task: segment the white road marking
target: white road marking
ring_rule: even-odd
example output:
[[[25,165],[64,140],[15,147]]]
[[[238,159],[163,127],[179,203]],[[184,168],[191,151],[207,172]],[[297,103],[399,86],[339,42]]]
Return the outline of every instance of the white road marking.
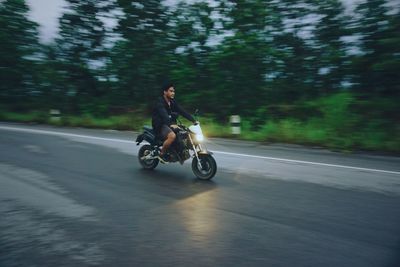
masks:
[[[285,162],[307,164],[320,166],[342,168],[355,170],[384,173],[400,175],[400,172],[396,171],[381,170],[381,169],[366,168],[351,166],[332,164],[316,162],[296,160],[281,158],[261,156],[245,154],[220,151],[213,151],[214,153],[219,154],[235,156],[242,157],[254,158],[270,160]],[[84,138],[98,140],[117,142],[124,143],[134,144],[136,142],[132,141],[124,140],[112,138],[107,138],[76,134],[62,132],[42,130],[14,127],[4,126],[0,126],[0,129],[5,130],[26,132],[51,135]]]
[[[351,166],[332,164],[316,162],[304,161],[299,160],[295,160],[280,158],[261,156],[244,154],[227,152],[217,151],[212,151],[219,154],[231,155],[236,156],[240,156],[254,158],[271,160],[287,162],[314,165],[332,167],[351,169],[355,170],[368,171],[379,172],[383,173],[396,174],[400,175],[400,172],[383,170],[379,169],[366,168]]]
[[[135,143],[132,141],[124,140],[111,138],[93,137],[95,136],[82,135],[69,133],[53,131],[41,130],[33,129],[21,128],[4,126],[0,126],[0,129],[14,131],[28,132],[32,133],[43,134],[61,136],[76,137],[81,138],[85,138],[97,140],[111,141],[125,143]]]

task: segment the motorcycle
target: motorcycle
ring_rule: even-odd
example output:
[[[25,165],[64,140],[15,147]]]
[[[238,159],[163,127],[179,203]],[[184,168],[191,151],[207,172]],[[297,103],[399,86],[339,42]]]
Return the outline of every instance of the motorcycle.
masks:
[[[215,176],[217,169],[217,165],[212,152],[208,151],[203,144],[204,140],[204,136],[199,123],[187,127],[178,120],[177,114],[172,114],[178,122],[179,129],[174,129],[177,138],[167,151],[165,157],[168,163],[180,162],[182,164],[187,160],[192,159],[192,170],[196,177],[202,180],[210,180]],[[144,126],[144,131],[136,138],[136,144],[139,145],[145,140],[148,144],[143,145],[139,150],[138,156],[139,162],[144,169],[149,170],[155,169],[159,163],[158,155],[160,153],[163,142],[155,133],[152,127]]]

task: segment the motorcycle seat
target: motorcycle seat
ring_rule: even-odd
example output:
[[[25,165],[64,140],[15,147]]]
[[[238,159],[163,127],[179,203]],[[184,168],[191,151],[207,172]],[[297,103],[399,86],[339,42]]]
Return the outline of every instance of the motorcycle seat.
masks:
[[[145,132],[147,132],[151,134],[152,138],[154,138],[155,142],[160,145],[164,144],[163,143],[163,141],[161,137],[155,133],[154,129],[151,126],[145,125],[143,128]]]

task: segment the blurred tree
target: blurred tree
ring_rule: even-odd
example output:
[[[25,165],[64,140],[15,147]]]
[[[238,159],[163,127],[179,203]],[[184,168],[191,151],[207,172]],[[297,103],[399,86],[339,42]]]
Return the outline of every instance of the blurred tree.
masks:
[[[342,2],[338,0],[319,1],[316,6],[317,8],[315,14],[321,17],[316,26],[315,32],[316,50],[316,55],[314,65],[318,74],[315,79],[315,85],[318,94],[328,95],[332,93],[336,93],[343,87],[342,85],[346,77],[349,65],[349,58],[346,53],[347,46],[343,39],[345,37],[351,34],[348,29],[349,23],[349,19],[344,13],[344,8]]]
[[[277,52],[277,55],[274,59],[276,63],[275,76],[272,83],[271,95],[274,103],[283,104],[283,103],[290,104],[314,97],[316,95],[315,80],[316,67],[313,63],[317,60],[313,49],[305,43],[305,41],[295,33],[288,32],[275,37],[274,41]]]
[[[24,0],[8,0],[0,2],[0,82],[0,102],[15,110],[28,109],[33,96],[37,96],[40,92],[37,91],[35,73],[38,57],[37,53],[39,50],[38,33],[37,29],[38,25],[27,18],[29,9]]]
[[[361,53],[355,57],[352,71],[355,77],[355,90],[363,101],[359,103],[360,112],[369,122],[382,129],[390,129],[389,132],[398,136],[400,130],[399,125],[400,119],[398,105],[400,98],[400,77],[398,73],[400,66],[400,17],[398,12],[389,11],[386,1],[380,0],[368,1],[359,5],[356,10],[358,16],[354,30],[360,37],[360,46]]]
[[[151,102],[154,97],[160,94],[161,84],[169,77],[170,68],[168,60],[168,55],[172,53],[168,44],[168,17],[167,10],[160,0],[136,1],[118,0],[117,3],[125,15],[119,21],[116,31],[121,34],[123,39],[117,43],[112,55],[112,65],[120,84],[120,90],[125,99],[124,102],[136,105]]]
[[[67,75],[64,75],[65,71],[63,72],[64,63],[60,61],[57,54],[57,50],[54,44],[48,44],[42,45],[41,52],[41,59],[38,65],[38,70],[37,74],[40,85],[41,97],[38,104],[40,109],[46,110],[54,108],[55,109],[65,108],[67,104],[66,89],[66,85],[68,84]]]
[[[210,98],[214,96],[215,92],[210,79],[213,74],[210,73],[209,66],[210,55],[213,49],[209,42],[213,34],[216,34],[215,23],[215,11],[205,2],[198,2],[191,4],[181,1],[172,12],[172,16],[169,17],[169,38],[171,46],[170,64],[171,68],[171,77],[176,83],[179,93],[179,98],[194,110],[194,105],[205,111],[210,111],[208,103]],[[200,108],[197,103],[202,103]]]
[[[67,0],[69,7],[60,19],[60,37],[56,39],[57,49],[57,57],[60,62],[60,69],[58,70],[66,84],[65,85],[64,91],[70,100],[70,107],[73,112],[77,112],[90,106],[90,101],[95,97],[100,97],[104,94],[99,85],[97,76],[99,67],[105,64],[105,60],[107,53],[103,45],[106,35],[104,24],[98,17],[99,13],[103,11],[107,7],[100,5],[104,1],[85,0],[87,1]]]
[[[306,0],[287,0],[285,1],[271,1],[270,6],[273,16],[270,24],[271,38],[270,45],[275,51],[270,56],[269,62],[271,67],[267,75],[269,82],[268,94],[270,99],[270,103],[279,104],[292,104],[315,95],[315,80],[316,64],[315,66],[316,57],[315,52],[310,43],[312,36],[312,32],[305,30],[312,26],[313,22],[307,15],[313,14],[313,6],[309,4]]]
[[[354,62],[354,70],[358,78],[356,81],[357,85],[356,87],[363,95],[371,97],[399,97],[400,87],[400,77],[397,72],[400,67],[400,29],[399,16],[398,12],[391,15],[388,14],[387,2],[383,0],[376,0],[374,1],[367,1],[359,5],[356,10],[360,17],[356,25],[355,32],[361,36],[360,47],[362,54],[357,57]]]
[[[273,53],[273,49],[268,42],[268,34],[266,30],[270,13],[268,7],[268,1],[252,0],[230,1],[226,0],[220,2],[219,8],[222,18],[224,29],[230,32],[230,36],[226,37],[217,47],[210,60],[210,73],[212,73],[213,88],[215,89],[214,97],[210,98],[209,101],[215,108],[212,112],[220,112],[220,116],[226,116],[232,114],[250,115],[254,113],[255,108],[265,104],[265,100],[266,75],[268,71],[267,58]]]

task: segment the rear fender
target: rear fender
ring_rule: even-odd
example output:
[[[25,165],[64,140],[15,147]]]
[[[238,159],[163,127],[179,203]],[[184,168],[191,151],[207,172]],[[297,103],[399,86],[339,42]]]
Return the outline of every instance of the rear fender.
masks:
[[[155,140],[155,136],[151,133],[146,131],[145,132],[139,135],[136,140],[136,144],[139,145],[141,142],[146,141],[150,144],[154,144]]]
[[[141,134],[137,136],[136,140],[136,144],[139,145],[144,139],[144,134]]]

